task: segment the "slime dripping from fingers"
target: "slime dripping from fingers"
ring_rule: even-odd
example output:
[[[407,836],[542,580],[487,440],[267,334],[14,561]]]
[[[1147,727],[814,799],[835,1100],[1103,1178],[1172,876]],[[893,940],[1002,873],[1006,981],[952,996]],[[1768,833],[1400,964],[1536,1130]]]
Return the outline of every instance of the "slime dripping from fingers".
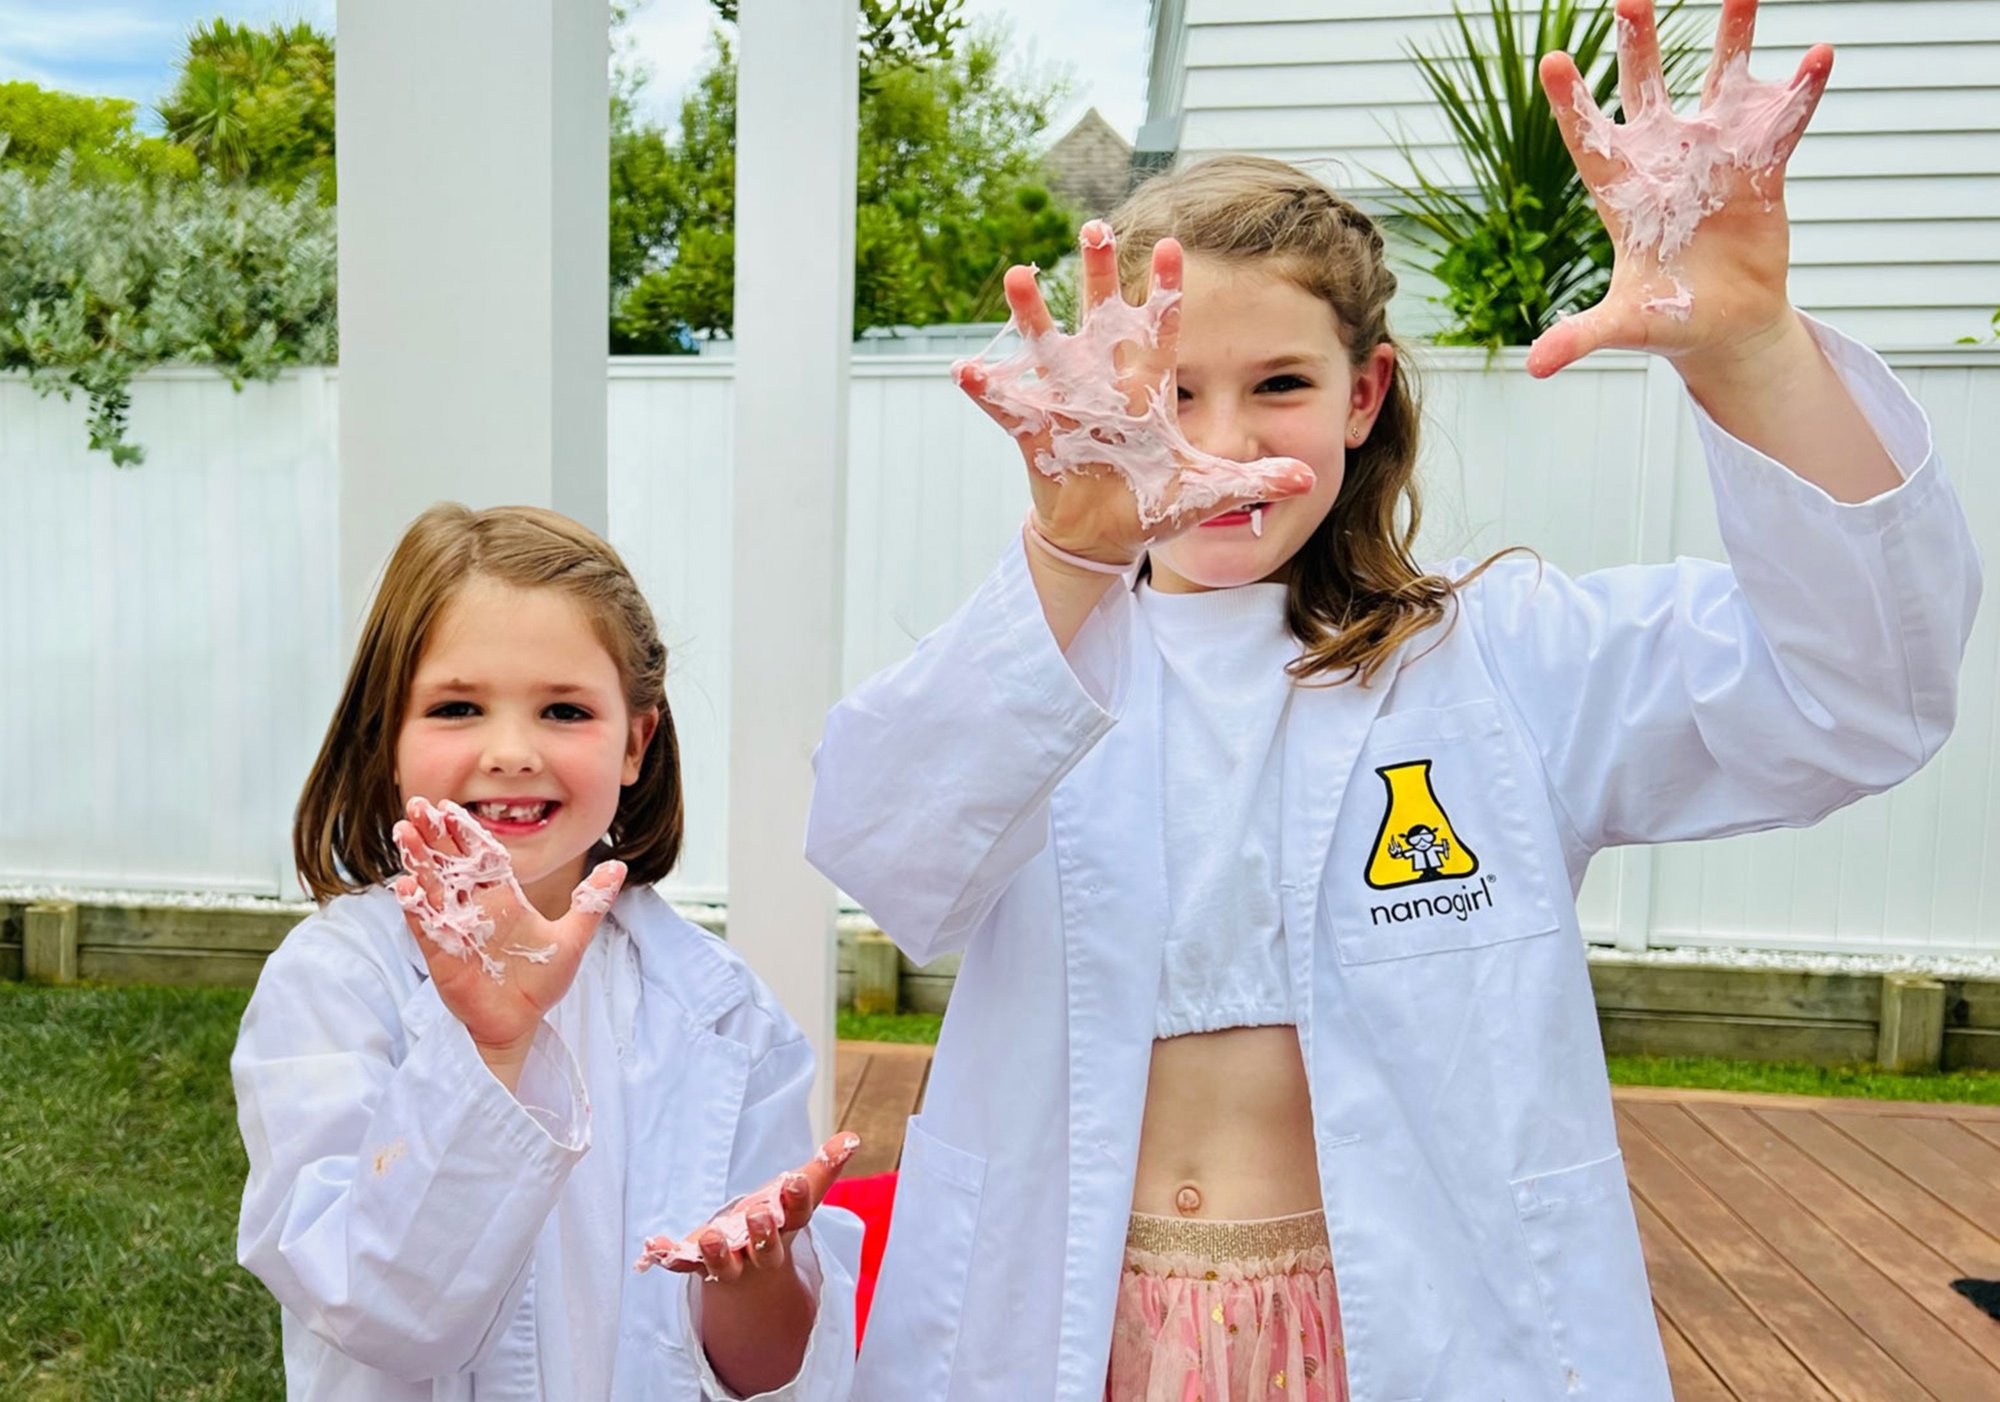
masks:
[[[1145,303],[1133,304],[1114,294],[1086,311],[1075,334],[1027,332],[1016,315],[979,356],[953,365],[955,379],[976,365],[984,384],[982,400],[1014,421],[1011,432],[1025,442],[1046,433],[1049,446],[1035,451],[1034,466],[1051,479],[1108,467],[1124,478],[1133,492],[1141,525],[1178,524],[1230,499],[1289,497],[1310,484],[1310,469],[1290,458],[1262,458],[1246,464],[1204,453],[1181,433],[1174,414],[1172,367],[1164,366],[1147,382],[1119,369],[1119,348],[1159,349],[1163,321],[1178,304],[1181,292],[1155,284]],[[1102,249],[1112,241],[1110,227],[1102,221],[1090,221],[1079,234],[1085,248]],[[1021,336],[1013,354],[993,360],[994,349],[1011,333]]]
[[[1674,285],[1673,295],[1648,298],[1644,309],[1685,321],[1692,312],[1693,292],[1681,275],[1679,256],[1692,243],[1699,225],[1726,204],[1731,172],[1749,171],[1752,190],[1770,207],[1771,197],[1762,182],[1773,174],[1813,106],[1813,84],[1803,75],[1786,84],[1761,82],[1750,77],[1748,52],[1736,54],[1722,70],[1713,98],[1687,117],[1677,116],[1662,79],[1650,75],[1642,85],[1638,107],[1617,124],[1600,109],[1581,80],[1571,87],[1580,144],[1590,152],[1622,163],[1624,169],[1598,193],[1623,230],[1620,241],[1629,251],[1651,255]],[[1617,22],[1622,63],[1633,41],[1633,24],[1621,16]]]
[[[646,1238],[642,1244],[642,1253],[634,1264],[634,1271],[643,1272],[654,1266],[679,1264],[697,1266],[704,1264],[699,1239],[711,1227],[722,1235],[725,1250],[732,1253],[743,1250],[750,1245],[749,1218],[761,1213],[782,1224],[787,1219],[782,1197],[786,1190],[806,1181],[796,1170],[781,1175],[723,1209],[706,1223],[680,1240],[664,1235]]]
[[[440,904],[432,904],[419,882],[398,882],[396,889],[397,902],[415,919],[427,938],[444,952],[460,959],[477,958],[487,974],[497,982],[505,981],[505,962],[488,949],[496,929],[493,919],[479,906],[478,895],[495,888],[509,888],[524,908],[528,902],[517,882],[507,849],[460,806],[448,800],[434,806],[419,797],[411,805],[412,819],[397,824],[398,846],[406,871],[415,876],[403,838],[405,833],[418,842],[417,825],[434,832],[445,831],[444,819],[453,819],[452,833],[463,850],[459,855],[441,851],[426,842],[428,864],[440,890]],[[511,946],[500,952],[545,963],[554,950]]]

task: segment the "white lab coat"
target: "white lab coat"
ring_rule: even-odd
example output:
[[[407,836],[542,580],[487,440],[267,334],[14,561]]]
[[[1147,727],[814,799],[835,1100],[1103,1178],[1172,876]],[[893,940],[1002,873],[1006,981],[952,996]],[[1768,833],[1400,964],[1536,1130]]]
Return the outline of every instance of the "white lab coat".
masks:
[[[1414,640],[1374,684],[1301,688],[1285,723],[1279,884],[1354,1402],[1527,1402],[1584,1397],[1663,1402],[1671,1395],[1618,1144],[1573,891],[1599,848],[1804,824],[1913,773],[1951,729],[1960,656],[1980,590],[1976,555],[1921,412],[1871,353],[1824,330],[1818,333],[1907,477],[1875,501],[1846,506],[1700,418],[1731,567],[1705,562],[1612,569],[1577,578],[1510,557],[1463,591],[1457,623]],[[1065,656],[1053,644],[1018,547],[950,622],[832,711],[818,757],[808,854],[915,960],[964,951],[921,1116],[913,1120],[854,1395],[858,1402],[1101,1398],[1154,1032],[1167,885],[1162,841],[1158,655],[1128,592],[1113,589]],[[1383,891],[1363,879],[1386,825],[1386,768],[1422,761],[1474,874]]]
[[[554,1402],[731,1396],[713,1379],[690,1317],[698,1276],[632,1270],[647,1234],[688,1232],[733,1198],[806,1161],[814,1151],[806,1103],[816,1061],[810,1046],[755,975],[721,942],[682,919],[650,888],[624,891],[588,949],[572,986],[542,1025],[516,1096],[485,1068],[464,1028],[440,1002],[392,893],[379,888],[333,901],[292,931],[267,963],[246,1012],[231,1065],[250,1168],[239,1225],[239,1258],[280,1300],[288,1394],[295,1399],[550,1399]],[[833,1402],[848,1396],[854,1352],[853,1296],[861,1233],[852,1214],[824,1207],[793,1243],[820,1289],[815,1328],[802,1372],[774,1397]]]

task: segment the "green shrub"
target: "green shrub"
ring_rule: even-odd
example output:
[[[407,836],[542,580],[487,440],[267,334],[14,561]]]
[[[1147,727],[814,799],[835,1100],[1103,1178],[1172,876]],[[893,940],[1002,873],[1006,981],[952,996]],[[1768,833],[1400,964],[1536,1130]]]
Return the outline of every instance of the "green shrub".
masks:
[[[25,371],[38,392],[89,396],[91,445],[125,467],[143,461],[143,449],[127,437],[131,379],[149,367],[171,363],[212,364],[239,389],[246,380],[272,378],[287,364],[332,364],[336,358],[336,218],[309,181],[290,197],[205,177],[199,181],[88,183],[76,179],[71,158],[62,157],[44,180],[0,166],[0,370]]]

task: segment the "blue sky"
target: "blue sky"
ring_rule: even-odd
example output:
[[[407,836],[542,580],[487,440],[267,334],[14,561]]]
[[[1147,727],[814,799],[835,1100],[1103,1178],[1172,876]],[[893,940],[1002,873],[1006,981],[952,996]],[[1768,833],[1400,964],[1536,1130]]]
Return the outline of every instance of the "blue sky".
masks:
[[[234,20],[260,23],[304,18],[323,28],[335,27],[335,0],[11,0],[0,0],[0,81],[23,79],[67,90],[132,99],[141,106],[142,124],[154,129],[148,110],[164,91],[184,35],[195,24],[221,13]],[[1040,67],[1067,70],[1076,94],[1056,123],[1059,132],[1093,103],[1130,139],[1142,119],[1149,0],[968,0],[967,13],[978,18],[996,17],[1011,25],[1017,52]],[[660,116],[671,117],[678,94],[702,59],[712,11],[706,0],[651,0],[634,21],[633,34],[642,58],[656,73],[650,100]]]

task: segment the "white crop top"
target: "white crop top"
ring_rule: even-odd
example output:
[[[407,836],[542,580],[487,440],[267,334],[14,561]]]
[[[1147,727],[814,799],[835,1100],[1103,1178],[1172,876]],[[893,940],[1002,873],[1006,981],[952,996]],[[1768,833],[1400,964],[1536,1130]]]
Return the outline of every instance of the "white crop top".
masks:
[[[1295,1021],[1278,888],[1282,736],[1293,687],[1284,668],[1300,651],[1284,622],[1285,585],[1261,584],[1189,594],[1162,594],[1143,582],[1136,595],[1161,659],[1164,826],[1169,916],[1156,1026],[1158,1038],[1244,1026],[1288,1025]]]

